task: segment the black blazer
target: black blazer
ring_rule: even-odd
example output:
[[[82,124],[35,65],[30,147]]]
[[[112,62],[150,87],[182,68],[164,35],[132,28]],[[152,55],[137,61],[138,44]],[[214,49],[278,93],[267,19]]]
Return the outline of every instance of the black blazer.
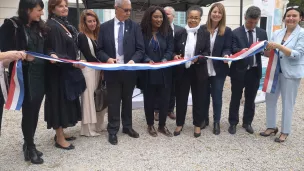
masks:
[[[236,53],[240,51],[245,48],[249,48],[249,45],[247,35],[245,31],[245,28],[246,27],[242,26],[233,30],[233,34],[232,53]],[[244,79],[249,64],[247,60],[246,59],[242,59],[242,60],[235,61],[231,63],[230,69],[230,73],[229,74],[231,78],[242,80]],[[259,41],[268,40],[268,39],[266,31],[258,27],[256,27],[256,37],[259,38]],[[261,53],[259,53],[255,55],[258,69],[257,77],[260,79],[262,75]]]
[[[222,35],[217,34],[212,52],[212,56],[221,57],[232,54],[232,32],[231,28],[227,27],[226,26],[224,35],[220,36]],[[225,77],[229,74],[229,66],[228,64],[218,60],[212,60],[213,64],[216,74],[216,76]],[[207,27],[206,25],[202,26],[207,29]]]
[[[174,50],[173,35],[171,31],[167,36],[162,35],[159,33],[156,34],[159,45],[160,46],[158,51],[154,53],[153,49],[150,44],[151,40],[152,39],[145,36],[144,35],[145,53],[144,62],[147,63],[151,60],[155,62],[158,62],[169,61],[173,59],[173,48]],[[155,81],[161,79],[162,83],[165,87],[171,85],[172,83],[172,68],[163,68],[165,69],[153,70],[141,71],[141,76],[140,81],[142,85],[143,86],[147,86],[148,84],[152,84],[159,81]]]
[[[197,36],[197,40],[195,52],[194,56],[195,55],[201,55],[206,56],[210,55],[210,34],[205,27],[201,27],[198,29]],[[185,52],[185,47],[187,39],[187,32],[184,28],[183,30],[177,33],[174,38],[174,55],[180,55],[180,53],[183,57]],[[207,58],[199,58],[197,62],[194,64],[190,66],[195,68],[197,74],[196,76],[198,80],[204,80],[208,78],[208,76],[207,61],[206,63]],[[182,79],[182,76],[185,69],[185,65],[183,64],[176,67],[175,66],[175,70],[174,75],[175,79]]]
[[[124,34],[123,50],[124,52],[124,62],[126,63],[132,60],[136,63],[140,63],[144,55],[144,43],[140,27],[138,24],[129,19],[125,21]],[[116,53],[114,33],[114,19],[112,19],[100,25],[100,31],[98,40],[97,57],[101,62],[106,62],[110,58],[116,58]],[[120,78],[118,71],[104,71],[105,81],[111,82],[116,81]],[[127,71],[128,75],[123,75],[131,82],[136,82],[136,72],[131,71]]]

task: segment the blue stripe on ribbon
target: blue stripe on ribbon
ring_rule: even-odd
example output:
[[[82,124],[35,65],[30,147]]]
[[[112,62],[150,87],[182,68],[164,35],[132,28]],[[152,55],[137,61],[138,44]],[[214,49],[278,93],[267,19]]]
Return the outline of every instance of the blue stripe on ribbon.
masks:
[[[16,67],[16,73],[14,74],[17,74],[17,78],[19,83],[20,89],[20,93],[18,99],[18,101],[16,107],[15,111],[16,110],[20,110],[22,106],[24,98],[24,84],[23,77],[22,66],[22,62],[20,59],[19,61],[15,61],[17,62]]]
[[[271,93],[275,93],[279,78],[280,64],[280,60],[278,58],[279,58],[279,54],[277,50],[274,50],[274,58],[277,58],[276,68],[275,71],[273,78],[273,81],[271,89]]]

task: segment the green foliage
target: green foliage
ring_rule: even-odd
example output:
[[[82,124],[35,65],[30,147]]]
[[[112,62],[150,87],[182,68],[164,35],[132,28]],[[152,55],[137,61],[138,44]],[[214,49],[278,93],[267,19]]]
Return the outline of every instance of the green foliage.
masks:
[[[303,12],[304,10],[304,0],[289,0],[288,6],[300,6],[300,10],[301,8]]]

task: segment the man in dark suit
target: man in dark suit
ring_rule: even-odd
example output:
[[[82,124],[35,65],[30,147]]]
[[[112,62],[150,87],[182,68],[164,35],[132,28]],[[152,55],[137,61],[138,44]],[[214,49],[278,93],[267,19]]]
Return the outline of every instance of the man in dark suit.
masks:
[[[101,24],[98,42],[98,51],[97,55],[101,62],[125,64],[132,64],[140,62],[142,60],[144,53],[144,44],[141,30],[138,24],[130,20],[129,17],[132,9],[130,0],[115,0],[115,11],[116,15],[114,19]],[[125,71],[122,70],[118,71],[105,71],[104,73],[108,94],[108,125],[107,129],[109,134],[109,142],[115,146],[118,142],[116,135],[120,126],[120,105],[122,100],[122,110],[121,115],[123,128],[123,132],[134,138],[138,138],[139,134],[132,128],[132,96],[136,81],[136,71]]]
[[[228,130],[230,134],[236,134],[236,126],[239,122],[239,111],[240,101],[242,97],[243,89],[245,93],[245,101],[243,119],[243,123],[242,127],[245,128],[248,133],[252,134],[254,131],[251,125],[254,117],[255,109],[255,103],[254,103],[259,86],[262,72],[261,54],[257,54],[244,59],[238,61],[232,62],[230,69],[231,85],[232,83],[231,89],[232,93],[231,98],[229,113],[229,120],[230,126]],[[232,50],[234,54],[244,49],[248,48],[254,43],[258,41],[268,40],[266,31],[258,27],[257,27],[261,14],[261,10],[255,6],[250,6],[246,12],[245,17],[245,25],[238,28],[233,31],[233,37]]]
[[[174,24],[173,21],[174,21],[175,13],[175,9],[172,7],[168,6],[164,8],[165,11],[167,16],[170,23],[170,25],[173,31],[173,36],[178,32],[179,32],[185,29],[184,28]],[[171,90],[170,97],[169,107],[168,114],[169,118],[174,119],[172,120],[176,119],[176,115],[174,114],[175,100],[176,100],[175,95],[175,82],[173,78],[172,80]],[[158,115],[159,110],[158,108],[158,104],[155,104],[155,120],[158,120],[159,116]]]

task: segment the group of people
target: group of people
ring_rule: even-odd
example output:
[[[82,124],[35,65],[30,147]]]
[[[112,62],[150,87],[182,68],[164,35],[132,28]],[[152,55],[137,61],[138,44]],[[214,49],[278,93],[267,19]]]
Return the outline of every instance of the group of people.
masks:
[[[80,134],[86,136],[98,136],[100,131],[104,130],[104,114],[108,111],[108,141],[115,146],[118,142],[117,135],[122,120],[122,132],[134,138],[139,138],[139,134],[132,128],[132,97],[133,91],[136,86],[143,91],[144,99],[144,109],[147,125],[147,132],[152,136],[157,138],[159,132],[169,137],[181,135],[187,111],[188,96],[191,88],[193,106],[192,110],[194,130],[194,137],[199,137],[202,129],[209,125],[209,108],[211,96],[213,107],[213,134],[220,135],[220,122],[222,110],[222,95],[225,79],[229,75],[231,79],[231,97],[229,113],[229,134],[235,134],[237,125],[239,121],[239,105],[244,90],[245,100],[243,122],[243,126],[248,133],[254,133],[252,126],[255,110],[254,102],[262,74],[261,55],[269,56],[272,49],[277,51],[281,68],[275,94],[266,94],[266,105],[267,129],[259,134],[263,136],[269,136],[278,132],[276,124],[277,97],[282,96],[283,108],[281,136],[275,138],[275,142],[284,142],[291,130],[291,120],[296,97],[301,78],[304,77],[304,30],[297,24],[302,20],[303,14],[298,7],[291,7],[287,9],[283,19],[287,27],[275,32],[265,51],[238,61],[232,62],[230,68],[227,61],[217,61],[201,57],[181,65],[157,70],[133,71],[120,70],[114,71],[97,71],[78,64],[72,64],[51,62],[36,58],[23,51],[30,51],[44,54],[57,58],[114,64],[155,63],[181,59],[189,59],[197,55],[227,57],[249,47],[254,43],[259,41],[268,40],[266,31],[257,27],[262,11],[256,6],[249,7],[245,15],[245,24],[234,30],[226,26],[226,15],[224,6],[220,3],[216,3],[211,6],[206,23],[201,26],[202,8],[198,6],[191,6],[187,12],[187,25],[183,28],[173,24],[175,10],[171,7],[162,8],[157,6],[151,6],[145,12],[140,25],[129,19],[132,9],[130,0],[115,0],[115,17],[101,25],[96,14],[91,10],[84,10],[80,18],[79,31],[68,22],[68,0],[48,0],[48,19],[45,24],[41,19],[44,6],[42,0],[20,0],[18,12],[18,17],[7,18],[0,29],[0,59],[6,65],[11,63],[8,70],[12,70],[12,61],[22,58],[25,92],[24,101],[22,107],[22,130],[24,138],[23,149],[25,160],[37,164],[43,163],[42,153],[35,148],[34,138],[41,104],[45,96],[44,117],[48,129],[53,129],[57,132],[54,137],[55,147],[68,150],[76,148],[70,142],[77,138],[66,134],[63,129],[77,125],[78,121],[82,121]],[[94,100],[94,93],[101,79],[106,81],[108,109],[96,112]],[[176,127],[173,133],[166,127],[167,116],[176,120]],[[154,120],[159,120],[157,131],[154,126]],[[4,98],[2,94],[0,102],[4,105]],[[173,112],[176,100],[176,117]]]

